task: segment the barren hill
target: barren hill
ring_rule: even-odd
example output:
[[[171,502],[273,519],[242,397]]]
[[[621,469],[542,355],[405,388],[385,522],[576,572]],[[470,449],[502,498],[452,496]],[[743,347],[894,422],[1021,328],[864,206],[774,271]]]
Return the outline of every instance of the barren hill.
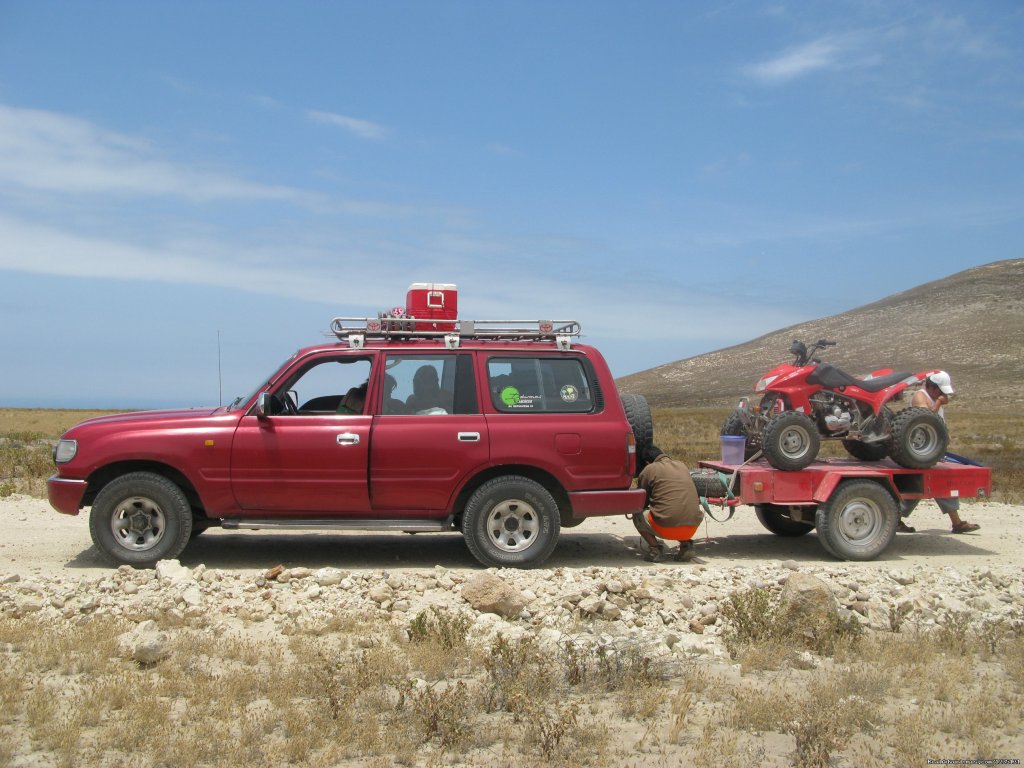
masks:
[[[741,395],[750,395],[758,378],[775,365],[792,359],[787,350],[795,337],[809,343],[822,337],[839,343],[819,356],[856,376],[884,367],[913,372],[939,367],[950,372],[961,402],[999,409],[1024,402],[1024,259],[994,262],[931,282],[850,311],[778,330],[743,344],[656,367],[618,380],[621,391],[645,395],[654,407],[730,405]]]

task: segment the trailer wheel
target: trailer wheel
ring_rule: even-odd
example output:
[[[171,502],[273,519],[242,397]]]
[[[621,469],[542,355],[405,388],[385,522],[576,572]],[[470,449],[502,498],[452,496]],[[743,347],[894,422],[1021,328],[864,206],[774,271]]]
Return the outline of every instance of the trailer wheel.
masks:
[[[635,438],[637,459],[636,463],[637,473],[642,469],[647,451],[654,443],[653,419],[648,402],[643,396],[632,394],[622,394],[620,397],[627,420],[631,427]]]
[[[795,520],[783,514],[784,506],[769,504],[755,505],[755,513],[758,519],[765,528],[774,534],[785,537],[797,537],[805,535],[814,529],[813,524]]]
[[[899,518],[899,510],[895,498],[884,486],[873,481],[848,479],[840,483],[829,500],[819,506],[816,516],[816,526],[820,540],[827,551],[839,559],[862,561],[874,559],[886,549],[894,538]]]
[[[820,437],[815,423],[808,415],[794,411],[786,411],[773,418],[765,428],[763,438],[763,452],[770,465],[778,470],[795,471],[806,468],[815,460],[820,446]]]
[[[948,432],[942,417],[926,408],[912,407],[899,412],[893,419],[893,435],[890,455],[896,463],[906,468],[915,469],[926,469],[931,467],[944,457],[948,443]]]

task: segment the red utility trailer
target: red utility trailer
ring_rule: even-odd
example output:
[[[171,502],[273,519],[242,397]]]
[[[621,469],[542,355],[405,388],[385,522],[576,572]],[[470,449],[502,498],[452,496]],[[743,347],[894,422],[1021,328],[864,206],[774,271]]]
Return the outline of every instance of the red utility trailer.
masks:
[[[928,469],[919,470],[903,468],[891,461],[867,462],[849,459],[818,460],[799,472],[774,469],[764,459],[736,466],[716,461],[701,461],[701,467],[717,470],[728,478],[733,498],[713,499],[730,505],[745,504],[754,506],[759,520],[769,531],[782,536],[800,536],[816,529],[823,547],[832,555],[842,560],[870,560],[882,553],[893,540],[900,517],[899,501],[916,499],[988,497],[991,493],[991,469],[981,466],[945,460]]]

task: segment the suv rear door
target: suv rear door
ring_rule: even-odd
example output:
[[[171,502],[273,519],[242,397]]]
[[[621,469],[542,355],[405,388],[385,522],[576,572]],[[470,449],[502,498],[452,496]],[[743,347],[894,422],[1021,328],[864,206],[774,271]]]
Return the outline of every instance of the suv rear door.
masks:
[[[386,517],[400,511],[403,517],[437,518],[446,516],[451,499],[465,477],[487,462],[489,451],[488,427],[479,405],[473,365],[474,355],[468,352],[439,351],[426,353],[413,352],[387,353],[384,360],[380,400],[373,428],[370,461],[370,489],[373,508],[379,516]]]
[[[511,352],[486,355],[485,364],[488,398],[487,418],[490,431],[492,463],[526,464],[548,470],[570,491],[621,488],[624,476],[628,475],[628,457],[623,426],[619,420],[609,417],[597,377],[589,360],[580,354]]]

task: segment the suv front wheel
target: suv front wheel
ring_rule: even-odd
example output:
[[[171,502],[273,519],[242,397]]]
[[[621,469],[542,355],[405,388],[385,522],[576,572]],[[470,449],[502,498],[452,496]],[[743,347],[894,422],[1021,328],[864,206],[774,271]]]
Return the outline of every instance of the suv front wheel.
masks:
[[[539,566],[548,558],[556,545],[560,527],[559,508],[550,492],[537,482],[523,476],[509,475],[488,480],[472,494],[465,508],[462,523],[462,531],[468,547],[475,558],[485,566],[526,568]]]
[[[138,567],[154,566],[161,559],[176,558],[188,543],[192,529],[192,511],[184,494],[176,484],[161,475],[148,472],[133,472],[117,478],[106,485],[95,498],[90,515],[90,531],[94,543],[107,559],[119,565],[126,564]]]

